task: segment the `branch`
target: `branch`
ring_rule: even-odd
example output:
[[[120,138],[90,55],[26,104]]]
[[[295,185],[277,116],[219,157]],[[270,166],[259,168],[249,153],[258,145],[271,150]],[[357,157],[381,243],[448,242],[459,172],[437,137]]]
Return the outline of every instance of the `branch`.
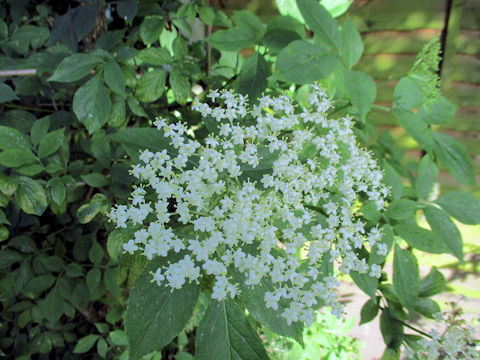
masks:
[[[36,69],[17,69],[15,70],[0,70],[0,78],[5,78],[19,76],[34,76],[38,73]]]

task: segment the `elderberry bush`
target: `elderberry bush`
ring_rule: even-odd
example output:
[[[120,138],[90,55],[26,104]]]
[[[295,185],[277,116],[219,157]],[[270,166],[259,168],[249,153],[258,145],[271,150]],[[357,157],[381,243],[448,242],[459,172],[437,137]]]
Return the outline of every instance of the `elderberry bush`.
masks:
[[[362,222],[355,217],[355,203],[360,192],[376,204],[378,210],[382,209],[388,190],[382,183],[382,173],[368,152],[358,145],[352,129],[352,118],[329,119],[326,112],[330,109],[330,101],[323,89],[314,85],[307,108],[296,107],[288,96],[271,97],[265,96],[249,111],[246,97],[230,91],[212,91],[208,96],[212,104],[198,102],[193,106],[206,120],[214,122],[216,129],[202,143],[186,135],[187,127],[181,123],[169,123],[164,119],[157,119],[154,124],[168,138],[173,149],[171,156],[166,150],[154,153],[145,149],[130,173],[141,182],[133,191],[130,206],[120,205],[111,210],[110,217],[118,227],[141,226],[123,246],[124,251],[132,253],[139,251],[149,260],[158,257],[168,257],[170,253],[183,253],[180,260],[156,269],[151,278],[159,285],[164,284],[173,289],[179,289],[187,282],[197,282],[206,276],[213,279],[211,298],[219,301],[238,295],[240,282],[255,288],[265,277],[274,284],[274,290],[265,292],[264,299],[267,307],[278,311],[278,302],[284,300],[289,304],[281,313],[288,323],[301,321],[308,325],[313,322],[315,308],[320,304],[328,305],[340,317],[343,308],[336,301],[334,289],[338,282],[333,272],[327,274],[324,270],[338,262],[338,271],[348,274],[352,270],[378,278],[382,273],[378,264],[369,265],[356,254],[364,244],[372,248],[383,237],[377,226],[367,230]],[[193,228],[195,236],[184,238],[177,232],[184,227]],[[262,174],[256,179],[249,177],[249,171],[263,168]],[[384,253],[386,245],[379,242],[379,252]],[[174,210],[170,211],[169,202],[174,200]],[[180,223],[180,228],[171,227],[173,222]]]

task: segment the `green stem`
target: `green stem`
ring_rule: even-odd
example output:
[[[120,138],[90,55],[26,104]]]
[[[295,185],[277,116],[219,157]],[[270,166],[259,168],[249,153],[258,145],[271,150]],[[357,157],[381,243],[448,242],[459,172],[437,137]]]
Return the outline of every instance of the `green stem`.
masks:
[[[378,110],[386,112],[391,112],[391,108],[375,104],[374,104],[372,108]]]
[[[21,106],[13,104],[5,103],[7,104],[2,104],[5,106],[11,108],[23,110],[32,111],[43,112],[54,113],[55,111],[53,110],[43,109],[32,107]]]

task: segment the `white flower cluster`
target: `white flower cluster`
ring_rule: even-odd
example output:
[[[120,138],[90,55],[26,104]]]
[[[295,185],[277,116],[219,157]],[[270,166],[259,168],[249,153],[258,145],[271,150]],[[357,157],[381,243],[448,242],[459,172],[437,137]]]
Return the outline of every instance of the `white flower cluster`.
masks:
[[[154,281],[178,290],[187,281],[197,281],[205,275],[214,278],[212,298],[220,300],[234,296],[240,291],[232,273],[240,274],[246,286],[256,286],[264,279],[271,281],[276,289],[265,294],[266,307],[277,309],[284,303],[282,314],[288,322],[303,321],[310,324],[314,321],[314,306],[321,303],[331,307],[337,315],[344,311],[336,301],[334,290],[338,283],[328,265],[337,262],[341,272],[359,271],[379,278],[382,269],[377,265],[370,266],[355,254],[367,240],[371,247],[383,237],[377,227],[367,231],[363,223],[354,216],[354,205],[360,192],[382,209],[388,189],[381,184],[382,174],[368,152],[357,145],[349,116],[338,120],[327,119],[326,112],[330,107],[330,101],[322,89],[316,86],[309,98],[310,108],[297,110],[288,96],[271,97],[265,96],[249,111],[245,97],[229,91],[213,91],[208,96],[215,107],[198,101],[192,108],[217,125],[217,130],[202,142],[186,137],[187,127],[182,123],[169,124],[163,118],[153,122],[171,141],[175,153],[143,151],[140,157],[142,164],[135,165],[131,173],[144,184],[133,191],[130,207],[119,205],[110,211],[110,218],[120,227],[146,223],[124,247],[127,252],[141,251],[148,259],[158,256],[166,258],[170,252],[185,253],[183,260],[157,270],[153,277]],[[191,227],[195,236],[188,238],[179,235],[171,226],[173,221]],[[155,191],[154,201],[147,200],[146,192]],[[168,211],[173,198],[174,211]]]
[[[452,360],[476,360],[480,359],[480,346],[476,337],[478,330],[471,326],[464,325],[464,321],[459,321],[456,319],[445,319],[441,312],[435,315],[436,323],[445,322],[446,326],[445,330],[441,333],[435,329],[431,330],[429,334],[432,338],[423,338],[418,341],[415,349],[409,348],[406,349],[406,358],[410,360],[435,360],[439,359]]]

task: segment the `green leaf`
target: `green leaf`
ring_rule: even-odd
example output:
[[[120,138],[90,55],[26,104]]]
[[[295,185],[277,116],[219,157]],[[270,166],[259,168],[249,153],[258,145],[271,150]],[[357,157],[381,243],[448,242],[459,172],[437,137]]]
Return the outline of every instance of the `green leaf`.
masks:
[[[64,303],[63,299],[60,294],[57,286],[54,286],[48,293],[44,300],[40,306],[43,313],[48,321],[53,324],[57,322],[63,314],[63,307]]]
[[[391,188],[391,192],[393,200],[401,199],[403,191],[403,186],[401,178],[397,171],[390,165],[386,159],[384,159],[383,164],[383,168],[385,172],[384,179],[385,184]]]
[[[362,307],[360,315],[361,317],[359,325],[367,323],[371,321],[377,316],[379,308],[376,301],[377,300],[369,299]]]
[[[166,148],[170,154],[175,149],[169,144],[169,140],[163,134],[163,132],[153,128],[126,128],[108,136],[111,140],[122,143],[125,147],[129,155],[138,162],[139,156],[139,151],[147,149],[154,152],[161,151]]]
[[[4,224],[11,225],[11,224],[5,215],[5,214],[1,208],[0,210],[0,224]]]
[[[104,69],[104,80],[108,87],[114,92],[123,97],[127,96],[126,95],[125,90],[126,81],[124,73],[120,66],[115,61],[110,61],[105,64]]]
[[[103,248],[97,241],[93,241],[92,245],[89,250],[88,256],[90,261],[94,264],[100,264],[103,259],[105,254]]]
[[[196,350],[195,355],[195,360],[239,360],[243,359],[247,360],[268,359],[267,354],[260,339],[255,331],[251,326],[246,317],[232,300],[228,299],[222,301],[218,301],[212,300],[197,330],[195,346]]]
[[[173,60],[169,52],[164,48],[156,47],[147,48],[142,50],[137,54],[136,58],[142,62],[153,65],[158,65],[158,66],[171,63]]]
[[[436,267],[432,267],[429,273],[426,277],[421,280],[419,290],[419,296],[424,297],[429,297],[435,295],[444,291],[446,285],[446,281],[444,275],[439,271],[438,271]]]
[[[347,19],[343,24],[342,35],[343,41],[343,45],[341,55],[343,61],[347,69],[351,69],[360,59],[364,50],[364,46],[360,35],[354,24],[351,20]]]
[[[85,125],[89,133],[91,134],[99,129],[106,123],[109,116],[111,105],[111,101],[106,88],[103,83],[100,75],[97,74],[85,84],[76,91],[73,101],[73,111],[81,123]]]
[[[270,74],[269,66],[264,57],[256,52],[253,56],[249,57],[244,63],[239,75],[238,86],[238,92],[242,94],[248,95],[250,104],[256,103],[257,99],[267,87],[268,84],[267,79]]]
[[[466,149],[455,139],[448,135],[436,132],[433,132],[435,142],[434,145],[434,153],[440,160],[450,174],[458,181],[463,184],[470,185],[476,185],[475,175],[474,173],[472,161]]]
[[[417,299],[415,306],[415,311],[429,318],[433,319],[434,317],[433,315],[437,313],[441,312],[440,305],[439,307],[438,303],[431,299],[422,297]]]
[[[102,187],[108,185],[108,182],[104,175],[99,173],[89,173],[91,174],[82,175],[80,176],[85,183],[90,186],[93,187]]]
[[[331,16],[325,8],[315,0],[297,0],[297,5],[306,23],[315,34],[319,36],[330,45],[340,50],[342,47],[342,36],[339,30],[338,24]]]
[[[114,98],[109,116],[107,122],[109,126],[114,127],[121,127],[126,119],[126,117],[125,100],[118,96]]]
[[[381,243],[387,245],[387,255],[390,251],[394,240],[394,236],[392,226],[388,224],[384,224],[380,229],[383,234],[384,234],[382,238],[378,243]],[[372,249],[369,256],[369,265],[380,264],[384,263],[386,259],[386,255],[380,255],[377,253],[378,247],[376,244]]]
[[[462,223],[470,225],[475,225],[480,223],[480,200],[470,192],[458,190],[445,193],[434,202],[439,205],[450,215]]]
[[[47,199],[45,191],[43,187],[36,181],[28,177],[21,176],[18,177],[19,181],[19,186],[15,193],[17,201],[20,207],[25,213],[39,216],[43,214],[47,207]]]
[[[9,231],[8,230],[4,225],[0,225],[0,242],[2,242],[8,239],[9,235]]]
[[[97,353],[103,358],[105,358],[108,351],[108,345],[104,338],[100,338],[97,343]]]
[[[92,136],[90,149],[93,155],[102,166],[106,168],[110,168],[110,163],[112,159],[111,154],[110,144],[104,133],[98,132]]]
[[[0,165],[7,167],[15,168],[35,162],[37,160],[35,156],[31,151],[24,148],[9,148],[0,153]]]
[[[125,19],[129,22],[131,23],[136,15],[137,13],[137,5],[136,0],[123,0],[117,3],[117,11],[120,16],[121,17]]]
[[[267,291],[272,292],[275,290],[275,286],[270,279],[264,277],[259,284],[254,287],[246,286],[244,280],[244,275],[235,271],[234,276],[235,281],[239,284],[241,292],[240,298],[245,304],[250,314],[258,321],[274,332],[279,335],[286,336],[294,339],[303,346],[303,336],[302,334],[304,326],[302,322],[295,322],[289,325],[284,317],[280,316],[289,305],[289,303],[281,301],[278,304],[278,309],[274,310],[266,307],[265,300],[265,294]]]
[[[399,299],[403,306],[407,307],[410,310],[414,310],[416,299],[418,295],[420,285],[419,282],[419,270],[417,260],[415,256],[410,251],[401,249],[398,245],[395,245],[393,268],[393,285]]]
[[[107,245],[107,249],[108,253],[112,259],[116,261],[122,255],[123,251],[123,244],[127,243],[131,239],[133,239],[135,233],[138,229],[134,227],[129,227],[125,229],[117,229],[111,232],[108,236]]]
[[[126,346],[128,345],[128,341],[125,332],[122,330],[114,330],[109,333],[109,336],[113,344],[117,346]]]
[[[159,40],[161,33],[163,29],[163,18],[157,15],[153,15],[151,16],[146,16],[143,21],[140,27],[140,36],[145,44],[149,45]]]
[[[304,32],[303,26],[302,26],[296,21],[292,18],[288,16],[279,16],[274,18],[268,23],[266,32],[261,42],[270,49],[273,54],[277,54],[279,52],[293,41],[302,39],[302,31]]]
[[[298,84],[307,84],[326,77],[333,71],[336,66],[338,58],[336,54],[327,51],[322,48],[303,40],[297,40],[292,42],[278,54],[276,62],[276,71],[275,75],[281,80]]]
[[[88,223],[93,220],[95,216],[101,212],[106,210],[110,205],[109,201],[103,194],[97,193],[89,202],[80,206],[77,211],[77,218],[80,224],[84,224]]]
[[[32,143],[36,146],[40,143],[41,139],[46,135],[49,129],[50,125],[50,118],[51,117],[47,116],[42,118],[35,121],[32,126],[31,131],[31,137]]]
[[[410,217],[414,215],[415,211],[422,208],[423,205],[411,200],[407,199],[399,199],[391,202],[387,208],[386,215],[392,219],[397,220],[403,220]]]
[[[257,33],[253,31],[249,28],[243,27],[236,27],[226,30],[220,30],[215,32],[210,36],[204,39],[208,42],[215,48],[225,51],[233,51],[237,52],[252,45],[258,41],[258,37]]]
[[[455,105],[443,97],[439,97],[434,103],[428,105],[428,108],[425,108],[425,105],[420,108],[418,112],[419,116],[428,124],[449,124],[454,120],[456,112],[456,105]]]
[[[177,102],[182,105],[185,105],[190,94],[190,90],[191,88],[190,83],[187,76],[185,76],[183,72],[178,67],[174,67],[170,73],[169,78],[169,82]]]
[[[58,178],[54,178],[50,184],[50,192],[52,199],[55,203],[59,205],[63,203],[66,197],[66,191],[65,186],[62,180]]]
[[[178,61],[183,61],[188,50],[187,44],[186,43],[182,36],[178,35],[173,42],[172,47],[174,58]]]
[[[419,198],[428,199],[434,188],[435,183],[438,177],[439,171],[435,163],[432,159],[431,155],[425,154],[420,161],[419,166],[417,172],[417,177],[415,181],[415,192]]]
[[[335,18],[340,16],[345,13],[353,2],[353,0],[322,0],[321,5],[325,7],[327,11],[331,14],[331,16]]]
[[[38,154],[39,158],[44,158],[52,154],[58,150],[64,142],[64,130],[63,128],[51,132],[45,135],[39,143]]]
[[[19,148],[30,149],[31,145],[28,137],[16,129],[11,127],[5,126],[0,126],[0,149],[3,150],[10,148]]]
[[[207,25],[213,25],[215,20],[215,12],[213,8],[209,6],[200,6],[198,9],[198,14],[202,22],[206,24]]]
[[[463,246],[461,234],[456,226],[447,214],[443,211],[433,206],[429,206],[424,209],[424,213],[431,228],[442,240],[443,238],[444,245],[448,248],[448,252],[455,256],[461,261],[463,260]]]
[[[102,58],[88,54],[82,53],[78,53],[69,56],[66,58],[58,65],[53,74],[47,81],[66,82],[74,82],[80,80],[89,75],[92,69],[98,65],[102,63]]]
[[[356,71],[345,71],[345,87],[348,95],[352,103],[358,112],[362,121],[364,121],[366,115],[372,107],[376,97],[377,91],[376,85],[372,77],[362,72]]]
[[[136,280],[131,291],[125,315],[125,325],[126,333],[130,347],[130,359],[135,360],[153,351],[162,349],[166,345],[184,328],[191,316],[199,294],[199,285],[192,283],[184,284],[181,289],[173,290],[165,286],[159,286],[153,282],[151,273],[166,264],[166,258],[155,259],[150,262]],[[170,261],[174,260],[169,257]]]
[[[73,353],[77,354],[81,354],[86,352],[90,350],[94,345],[97,340],[101,336],[97,335],[91,334],[80,339],[77,343],[73,351]]]
[[[17,100],[19,99],[11,87],[6,84],[2,83],[0,83],[0,103],[4,103],[9,102],[13,100]]]
[[[394,93],[394,107],[399,109],[406,110],[410,110],[421,105],[423,102],[423,93],[417,81],[410,77],[409,76],[405,76],[398,82],[395,88]]]
[[[144,73],[138,81],[137,85],[136,94],[139,100],[143,102],[152,102],[160,98],[165,90],[166,74],[164,70],[160,69],[156,69],[149,72]]]
[[[434,138],[430,129],[428,125],[421,119],[419,115],[410,111],[406,110],[397,109],[393,109],[393,113],[400,125],[406,130],[408,134],[420,144],[425,150],[430,151],[433,149],[434,143]]]
[[[363,274],[356,271],[351,271],[349,274],[352,279],[357,286],[366,294],[370,296],[373,299],[377,298],[376,297],[376,293],[378,282],[377,278],[372,277],[367,273]]]
[[[101,278],[101,273],[99,269],[97,268],[91,268],[87,273],[86,279],[86,283],[90,293],[91,294],[95,293],[96,290],[100,282]]]
[[[433,254],[437,254],[449,252],[449,250],[444,243],[443,239],[436,233],[432,231],[425,229],[414,224],[401,224],[394,227],[395,232],[407,242],[411,246],[421,251],[428,252]]]
[[[9,197],[12,196],[18,187],[19,182],[17,178],[13,177],[10,177],[2,173],[0,173],[0,192]]]

